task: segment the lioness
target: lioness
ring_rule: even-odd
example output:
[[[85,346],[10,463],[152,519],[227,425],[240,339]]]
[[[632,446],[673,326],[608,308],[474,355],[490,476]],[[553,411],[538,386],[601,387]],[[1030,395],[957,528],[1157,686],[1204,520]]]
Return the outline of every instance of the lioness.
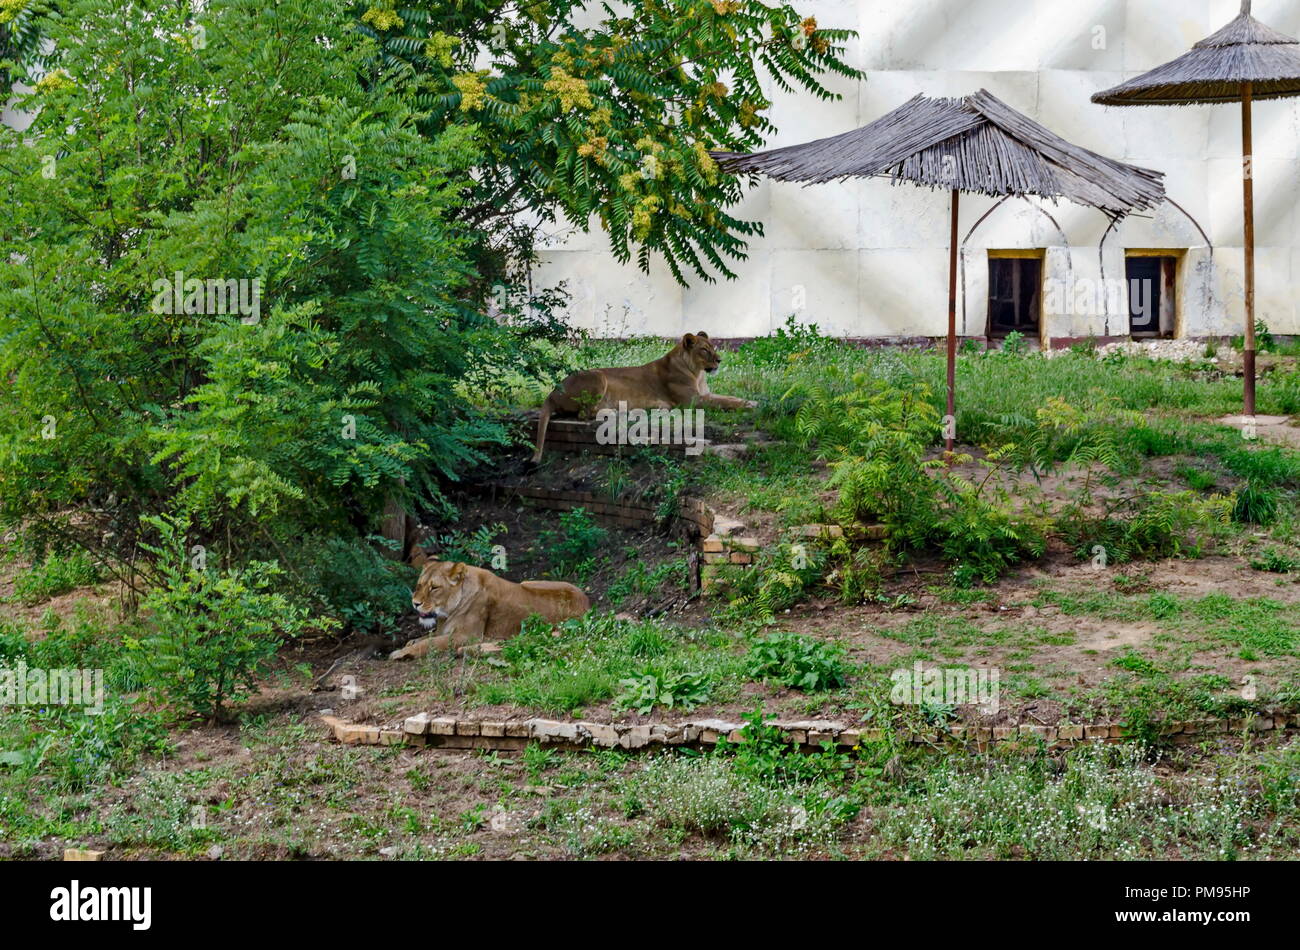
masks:
[[[729,409],[756,408],[757,402],[710,393],[705,376],[717,370],[720,358],[708,335],[702,331],[695,334],[686,333],[668,354],[642,366],[608,368],[575,372],[566,378],[546,399],[539,416],[536,448],[531,462],[539,462],[543,454],[547,428],[552,414],[557,412],[574,413],[585,412],[589,417],[603,409],[617,409],[621,401],[629,409],[668,409],[698,405]]]
[[[553,623],[580,616],[588,610],[591,602],[584,592],[569,583],[542,581],[510,582],[486,570],[461,563],[431,559],[417,548],[410,562],[422,569],[412,596],[413,606],[419,614],[421,626],[426,630],[441,629],[440,634],[420,638],[391,653],[389,660],[409,659],[424,656],[432,649],[458,648],[483,639],[504,640],[519,634],[523,621],[535,612]]]

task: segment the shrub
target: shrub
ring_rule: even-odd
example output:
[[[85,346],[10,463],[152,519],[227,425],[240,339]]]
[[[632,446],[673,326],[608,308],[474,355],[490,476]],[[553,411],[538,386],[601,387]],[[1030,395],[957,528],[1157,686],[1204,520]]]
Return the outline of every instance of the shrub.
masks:
[[[1140,498],[1124,499],[1113,504],[1102,515],[1091,515],[1075,507],[1057,521],[1064,539],[1081,559],[1097,556],[1099,547],[1108,563],[1123,563],[1137,558],[1200,557],[1206,540],[1219,534],[1229,521],[1233,503],[1232,499],[1217,495],[1205,497],[1193,491],[1153,492]]]
[[[706,701],[708,697],[710,684],[707,676],[699,673],[668,674],[654,670],[649,670],[619,681],[621,691],[612,704],[616,710],[632,709],[643,715],[650,713],[656,706],[672,709],[690,710]]]
[[[747,673],[755,679],[809,692],[839,688],[846,684],[849,668],[843,657],[844,651],[842,645],[821,641],[805,635],[790,633],[773,633],[753,641],[747,660]]]
[[[539,536],[539,546],[549,554],[552,574],[563,577],[571,577],[585,583],[595,571],[597,566],[597,553],[608,537],[608,532],[582,507],[559,514],[559,529],[543,531]]]
[[[826,562],[825,552],[811,546],[784,541],[778,545],[764,547],[756,556],[754,563],[747,568],[736,565],[722,565],[718,582],[730,600],[722,615],[734,620],[756,620],[760,622],[771,622],[777,613],[798,604],[824,575]]]
[[[138,652],[149,675],[148,686],[174,705],[214,720],[224,717],[228,703],[256,690],[256,678],[275,656],[283,640],[297,635],[307,626],[305,609],[270,589],[272,580],[283,572],[274,563],[252,562],[244,568],[227,570],[187,568],[184,534],[185,521],[152,516],[147,521],[159,532],[161,543],[142,545],[156,557],[161,584],[149,592],[142,602],[148,628],[141,637],[127,639],[127,648]]]
[[[385,539],[375,537],[367,540],[333,537],[308,540],[302,547],[303,555],[300,568],[308,588],[304,593],[323,602],[332,617],[338,618],[346,629],[364,633],[391,635],[396,629],[402,615],[408,611],[415,572],[410,566],[385,556],[378,545],[385,544]]]

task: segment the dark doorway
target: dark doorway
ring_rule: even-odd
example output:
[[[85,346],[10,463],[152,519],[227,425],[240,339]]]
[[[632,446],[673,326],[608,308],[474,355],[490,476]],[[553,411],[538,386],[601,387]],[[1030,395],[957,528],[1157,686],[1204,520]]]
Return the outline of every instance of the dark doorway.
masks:
[[[1168,256],[1131,256],[1126,259],[1126,272],[1131,336],[1135,338],[1173,337],[1175,324],[1175,292],[1176,258]]]
[[[991,258],[989,260],[989,295],[987,336],[1000,339],[1014,330],[1026,336],[1038,337],[1039,325],[1042,261],[1038,258]]]

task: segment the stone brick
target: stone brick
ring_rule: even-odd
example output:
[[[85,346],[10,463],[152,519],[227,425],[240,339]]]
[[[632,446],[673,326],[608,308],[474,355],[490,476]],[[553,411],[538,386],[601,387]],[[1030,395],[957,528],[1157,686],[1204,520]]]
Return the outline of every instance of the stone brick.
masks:
[[[425,735],[428,731],[429,723],[431,716],[427,713],[419,713],[405,719],[403,726],[403,731],[412,735]]]
[[[742,725],[715,719],[694,721],[693,725],[700,729],[699,741],[708,744],[714,744],[718,741],[719,737],[728,736],[734,731],[740,729]]]
[[[63,853],[63,861],[102,861],[105,851],[66,848]]]
[[[577,724],[578,728],[585,731],[595,745],[607,748],[617,747],[620,743],[620,736],[618,728],[610,724],[583,721]]]
[[[1059,724],[1057,728],[1057,737],[1062,740],[1081,740],[1084,735],[1084,728],[1082,724],[1066,723],[1068,724]]]
[[[729,563],[730,556],[724,552],[704,552],[702,557],[705,564],[714,564]]]
[[[477,736],[481,734],[480,729],[480,725],[477,721],[464,720],[460,720],[456,722],[455,730],[455,734],[459,736]]]
[[[510,737],[527,738],[529,734],[528,722],[523,720],[513,720],[504,723],[504,735]]]
[[[343,723],[335,728],[335,737],[343,744],[372,744],[376,745],[380,743],[380,730],[376,727],[363,726],[347,723]]]
[[[380,734],[381,744],[386,746],[401,745],[405,743],[406,739],[406,734],[400,730],[383,730]]]
[[[1255,731],[1268,731],[1273,729],[1274,725],[1273,719],[1269,717],[1257,717],[1252,722],[1251,729]]]
[[[1110,726],[1107,724],[1089,724],[1084,726],[1084,734],[1087,739],[1108,738],[1110,734]]]
[[[715,534],[703,539],[700,543],[701,550],[706,553],[719,553],[724,552],[724,547],[722,538]]]
[[[651,727],[647,725],[635,725],[622,730],[619,739],[619,745],[626,749],[638,749],[649,745],[651,740]]]
[[[729,563],[747,565],[753,563],[753,555],[748,553],[734,552],[729,555]]]
[[[680,726],[665,724],[652,724],[651,729],[651,740],[662,744],[677,745],[684,741],[684,729]]]
[[[732,551],[755,552],[759,550],[761,545],[758,539],[750,536],[744,537],[729,537],[725,543],[727,548]]]
[[[794,529],[794,534],[799,537],[819,539],[832,538],[840,538],[844,536],[843,528],[839,525],[825,524],[806,524],[798,526]]]
[[[579,741],[578,728],[576,724],[560,722],[542,719],[531,719],[529,723],[529,738],[545,742],[566,742],[575,743]]]
[[[717,536],[731,536],[746,526],[741,522],[719,515],[713,514],[714,531]]]
[[[838,735],[836,740],[838,745],[851,748],[859,745],[861,738],[861,733],[856,730],[845,730]]]
[[[1128,730],[1122,724],[1116,723],[1111,725],[1109,731],[1109,737],[1116,739],[1123,738],[1128,735]]]
[[[455,717],[445,716],[431,717],[428,722],[427,734],[432,735],[454,735],[456,730],[456,725],[457,721]]]
[[[505,735],[505,723],[497,721],[484,721],[479,723],[480,731],[480,735],[488,737],[501,737]]]
[[[1012,725],[1002,725],[993,727],[992,732],[992,736],[995,741],[1004,741],[1015,737],[1018,733],[1017,727]]]

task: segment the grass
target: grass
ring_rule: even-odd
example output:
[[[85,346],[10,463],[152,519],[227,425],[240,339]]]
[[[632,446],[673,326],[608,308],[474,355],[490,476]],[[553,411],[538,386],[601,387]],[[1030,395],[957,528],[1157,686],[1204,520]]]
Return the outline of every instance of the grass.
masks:
[[[1212,419],[1239,410],[1240,382],[1206,370],[1130,359],[967,353],[958,360],[958,436],[964,442],[1022,440],[1036,425],[1033,411],[1057,395],[1102,419],[1122,409],[1142,416],[1108,423],[1120,446],[1106,488],[1257,495],[1220,542],[1222,551],[1277,577],[1278,596],[1181,595],[1154,589],[1140,565],[1080,591],[1042,586],[1022,603],[1007,603],[1001,585],[963,586],[949,576],[884,608],[882,598],[843,621],[799,607],[783,624],[722,612],[681,625],[594,613],[559,632],[532,625],[496,655],[431,659],[375,696],[374,714],[395,716],[430,700],[462,708],[505,706],[521,713],[590,715],[626,696],[651,714],[678,718],[678,699],[733,709],[759,702],[784,717],[838,718],[885,727],[885,738],[852,751],[794,757],[771,737],[708,754],[635,755],[529,747],[520,755],[443,756],[321,743],[315,725],[286,708],[245,716],[238,735],[184,727],[131,700],[141,678],[121,644],[135,629],[84,610],[48,615],[31,629],[0,621],[0,663],[104,670],[111,697],[100,718],[65,709],[21,707],[0,715],[0,856],[55,856],[61,843],[106,846],[133,856],[195,856],[219,844],[229,857],[385,857],[450,860],[525,857],[777,858],[802,857],[1147,859],[1287,856],[1300,846],[1300,742],[1243,733],[1173,750],[1159,731],[1164,718],[1244,717],[1268,704],[1300,702],[1300,624],[1286,598],[1299,559],[1300,452],[1251,442]],[[708,456],[655,469],[665,504],[689,485],[791,525],[828,520],[835,505],[813,451],[790,442],[800,383],[848,389],[856,373],[902,385],[928,384],[937,408],[943,392],[943,362],[938,351],[880,351],[843,345],[806,332],[787,332],[726,354],[712,388],[761,401],[758,413],[709,414],[726,437],[754,424],[778,440],[734,461]],[[1055,753],[1012,745],[987,756],[914,743],[957,714],[951,705],[897,706],[889,702],[890,672],[918,660],[952,666],[1000,666],[1004,706],[1034,703],[1078,721],[1093,717],[1124,721],[1139,744]],[[99,579],[84,555],[44,555],[13,576],[12,602],[35,606]],[[687,589],[688,564],[678,551],[658,564],[632,559],[607,592],[612,605]],[[546,540],[564,555],[557,571],[580,579],[607,562],[599,526],[575,515]],[[664,340],[589,343],[563,352],[569,366],[633,364],[663,355]],[[1143,626],[1141,641],[1117,648],[1084,643],[1083,630]],[[1260,412],[1283,411],[1289,387],[1266,378],[1260,386]],[[519,381],[518,403],[532,405],[549,381]],[[615,463],[604,474],[611,494],[632,477]],[[1088,655],[1087,682],[1069,658]],[[818,615],[830,620],[805,631],[801,621]],[[1241,676],[1261,680],[1248,698]],[[917,610],[927,591],[938,603]],[[655,698],[673,693],[672,710]]]

